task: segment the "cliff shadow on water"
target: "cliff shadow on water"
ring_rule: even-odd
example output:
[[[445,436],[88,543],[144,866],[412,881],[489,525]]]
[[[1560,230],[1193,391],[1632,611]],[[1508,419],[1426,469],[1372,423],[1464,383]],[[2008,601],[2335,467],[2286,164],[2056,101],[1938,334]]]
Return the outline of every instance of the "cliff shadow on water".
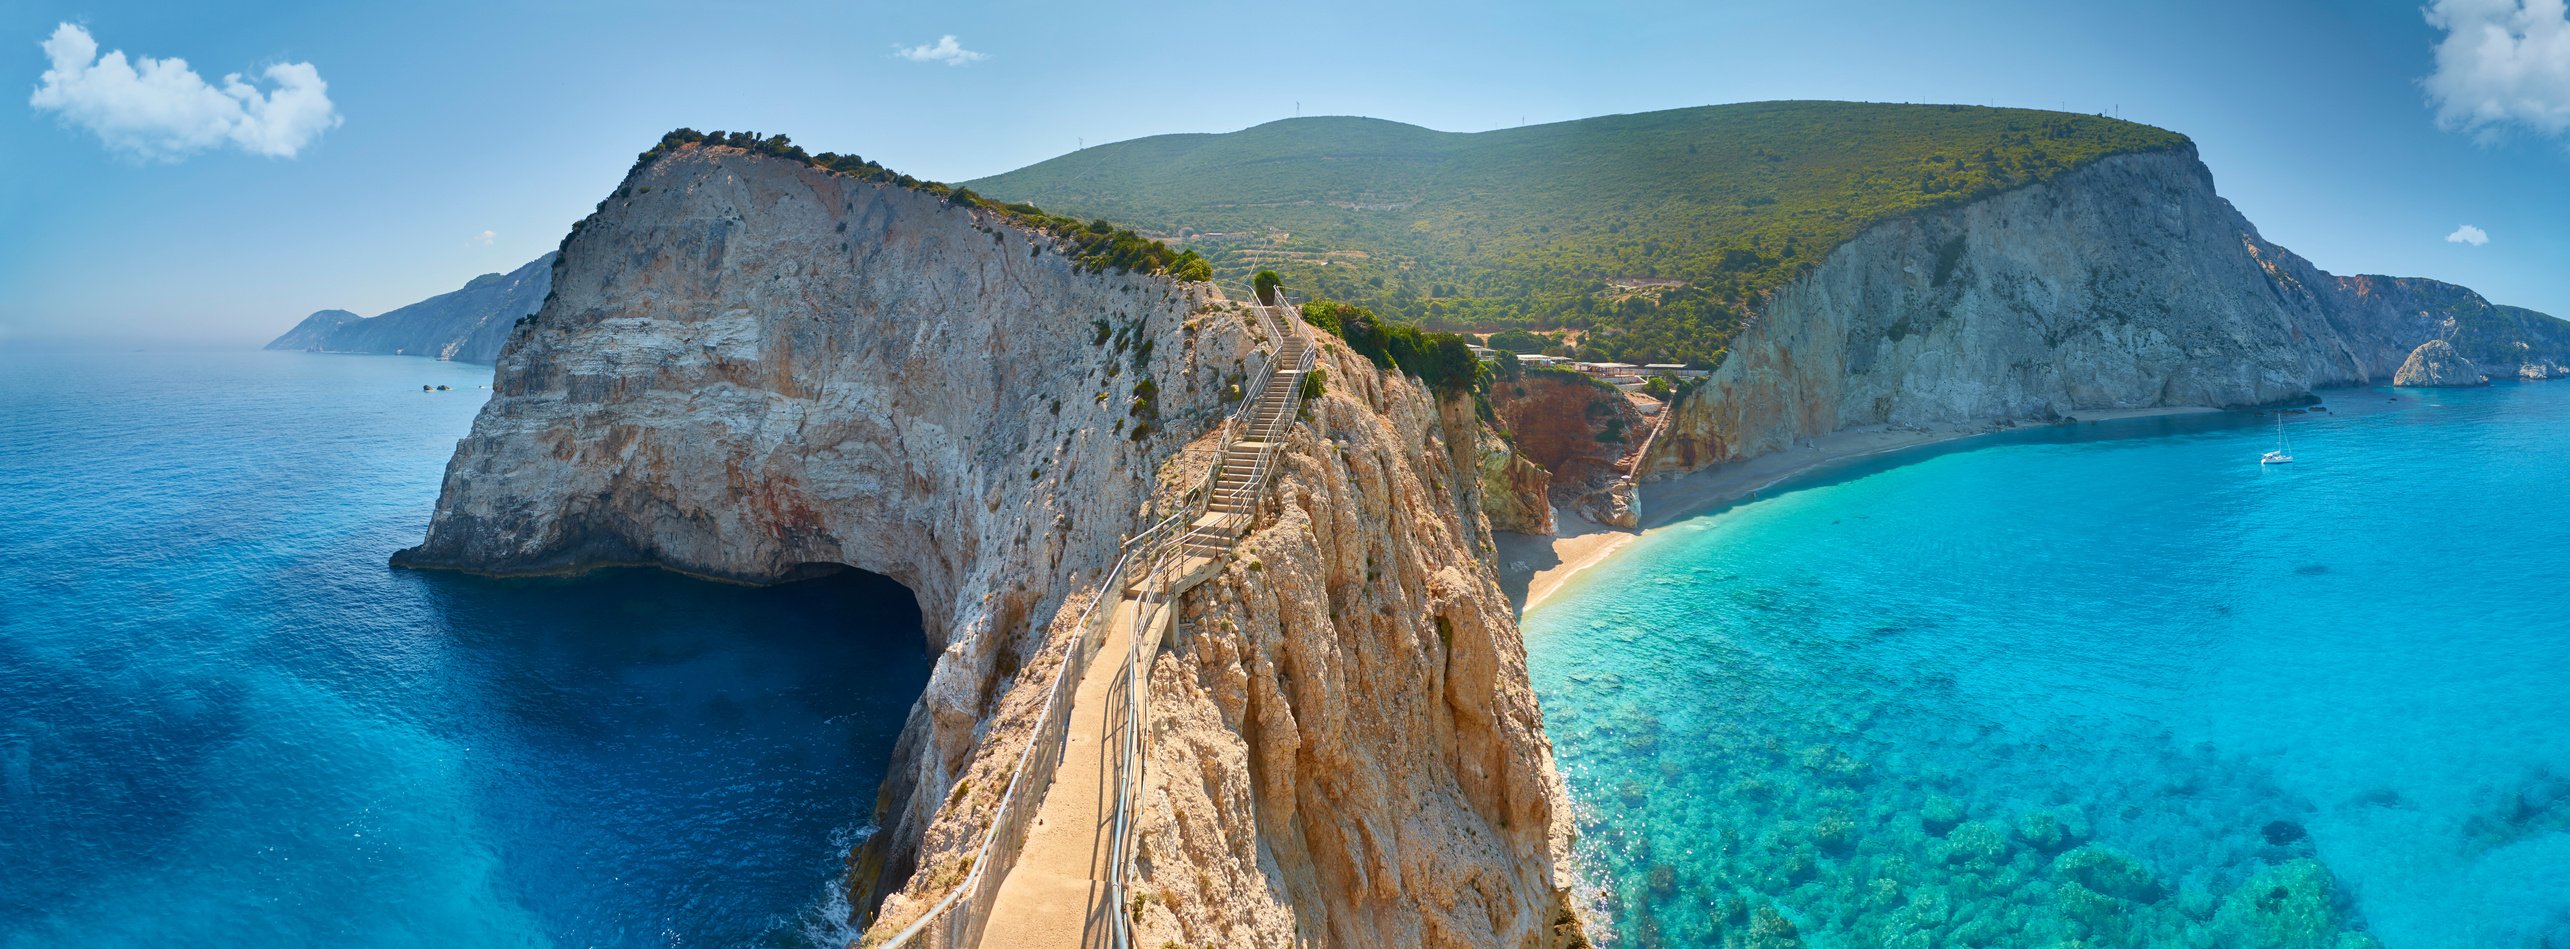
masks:
[[[475,783],[481,835],[502,851],[493,868],[503,892],[517,893],[543,931],[567,941],[609,944],[675,937],[727,944],[836,930],[848,849],[876,831],[871,794],[888,774],[933,662],[912,593],[890,579],[841,566],[812,564],[808,579],[761,587],[700,581],[649,568],[611,568],[569,576],[490,578],[443,571],[397,572],[394,582],[413,587],[444,634],[441,692],[476,698],[457,727],[473,772],[510,777]]]

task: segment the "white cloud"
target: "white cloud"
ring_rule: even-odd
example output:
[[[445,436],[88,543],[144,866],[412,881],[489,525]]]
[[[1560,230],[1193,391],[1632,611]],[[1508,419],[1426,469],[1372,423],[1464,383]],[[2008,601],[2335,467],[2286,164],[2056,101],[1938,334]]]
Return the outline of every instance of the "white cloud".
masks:
[[[905,47],[895,43],[896,57],[916,62],[941,62],[949,66],[963,66],[986,58],[985,54],[960,47],[956,35],[942,35],[936,43]]]
[[[311,63],[273,63],[259,73],[274,88],[263,90],[236,73],[225,75],[219,85],[207,83],[181,59],[127,58],[122,51],[99,52],[99,45],[85,28],[64,22],[42,45],[51,64],[29,102],[36,110],[56,112],[65,123],[88,130],[111,149],[148,159],[171,160],[227,144],[257,155],[291,158],[342,120],[327,96],[325,84]]]
[[[2447,242],[2477,246],[2486,245],[2489,241],[2489,236],[2483,229],[2466,224],[2444,237]]]
[[[472,238],[474,243],[484,246],[491,246],[495,241],[497,233],[493,230],[487,229]]]
[[[2436,70],[2422,81],[2443,128],[2475,132],[2487,139],[2509,125],[2521,125],[2548,136],[2570,131],[2570,10],[2565,10],[2565,0],[2432,0],[2423,12],[2431,25],[2447,34],[2434,47]]]

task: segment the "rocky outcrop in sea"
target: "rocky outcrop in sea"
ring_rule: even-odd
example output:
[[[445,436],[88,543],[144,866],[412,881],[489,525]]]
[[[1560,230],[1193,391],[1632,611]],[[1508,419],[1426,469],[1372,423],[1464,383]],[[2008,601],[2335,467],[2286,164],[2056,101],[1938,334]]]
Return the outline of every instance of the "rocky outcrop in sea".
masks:
[[[2476,387],[2488,385],[2490,380],[2472,361],[2460,355],[2450,343],[2442,339],[2433,339],[2421,344],[2413,350],[2394,374],[2393,385],[2403,387]]]
[[[1183,501],[1261,341],[1253,320],[1206,284],[1084,268],[1047,233],[930,191],[722,146],[682,145],[642,163],[565,244],[552,299],[506,342],[490,401],[454,455],[424,543],[395,556],[398,564],[524,575],[630,562],[761,584],[854,566],[901,581],[917,598],[937,667],[912,713],[875,811],[880,829],[852,859],[853,902],[897,926],[945,894],[969,863],[1077,622],[1125,537]],[[1152,668],[1151,784],[1140,828],[1144,943],[1551,946],[1580,938],[1563,867],[1570,827],[1510,608],[1490,567],[1483,427],[1467,400],[1443,400],[1329,341],[1321,356],[1327,389],[1278,455],[1279,476],[1242,551],[1188,600],[1179,640]]]

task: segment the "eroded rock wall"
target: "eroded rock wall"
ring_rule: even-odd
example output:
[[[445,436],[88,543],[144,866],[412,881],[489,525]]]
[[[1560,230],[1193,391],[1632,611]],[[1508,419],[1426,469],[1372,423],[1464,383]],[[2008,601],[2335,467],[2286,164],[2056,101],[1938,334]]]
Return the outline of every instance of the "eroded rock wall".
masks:
[[[1567,370],[1529,370],[1492,382],[1487,394],[1494,412],[1509,429],[1519,454],[1548,471],[1548,492],[1553,505],[1604,525],[1634,527],[1626,479],[1634,459],[1630,457],[1648,435],[1652,425],[1619,389]]]
[[[1549,947],[1579,944],[1580,930],[1567,905],[1568,808],[1527,676],[1520,633],[1491,566],[1477,423],[1465,399],[1437,403],[1412,378],[1382,373],[1332,339],[1321,354],[1331,387],[1289,439],[1257,526],[1222,572],[1189,594],[1179,642],[1153,666],[1148,795],[1139,828],[1140,944],[1204,946]]]
[[[2112,156],[2069,174],[1967,204],[1882,223],[1832,253],[1820,267],[1773,295],[1710,380],[1680,400],[1642,467],[1644,475],[1666,475],[1783,449],[1798,440],[1863,425],[1928,426],[2055,418],[2085,410],[2171,406],[2254,406],[2299,401],[2319,387],[2384,382],[2459,296],[2483,310],[2506,315],[2464,289],[2428,281],[2333,277],[2263,238],[2214,188],[2210,173],[2189,149]],[[2534,314],[2498,346],[2533,335],[2543,364],[2570,345],[2570,325]]]
[[[1078,271],[1046,238],[929,194],[718,147],[688,147],[638,169],[569,242],[551,301],[509,344],[496,367],[495,394],[457,450],[424,543],[397,556],[398,563],[519,574],[641,562],[724,579],[770,583],[838,563],[890,576],[916,594],[938,665],[903,737],[877,840],[899,878],[949,786],[980,748],[980,730],[1020,681],[1066,597],[1100,574],[1152,489],[1150,474],[1180,438],[1130,438],[1136,382],[1152,378],[1162,428],[1197,429],[1224,410],[1220,396],[1254,343],[1244,323],[1166,279]]]
[[[2378,328],[2378,349],[2400,355],[2429,339],[2445,339],[2457,354],[2493,375],[2536,380],[2570,375],[2570,323],[2527,309],[2494,304],[2468,288],[2433,280],[2365,275],[2336,277],[2340,293],[2335,297],[2345,325]]]
[[[1485,430],[1479,469],[1485,501],[1484,512],[1492,530],[1542,536],[1554,534],[1556,528],[1550,492],[1551,475],[1546,469],[1530,460],[1501,438],[1497,432]]]

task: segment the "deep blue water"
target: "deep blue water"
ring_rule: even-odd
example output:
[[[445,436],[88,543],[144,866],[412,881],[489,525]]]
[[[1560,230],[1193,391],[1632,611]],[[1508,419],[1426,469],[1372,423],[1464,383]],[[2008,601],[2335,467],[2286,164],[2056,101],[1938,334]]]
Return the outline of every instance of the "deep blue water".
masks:
[[[508,581],[389,569],[385,556],[420,539],[448,456],[483,400],[490,369],[409,358],[225,352],[81,352],[0,348],[0,946],[607,946],[798,945],[839,939],[825,908],[868,816],[897,733],[931,666],[907,592],[861,573],[766,590],[717,585],[646,571]]]
[[[1581,819],[1583,871],[1620,944],[1634,946],[2066,946],[2570,947],[2570,383],[2460,391],[2338,394],[2339,413],[2290,416],[2298,465],[2263,469],[2254,460],[2275,438],[2272,421],[2232,416],[2049,429],[1863,463],[1652,534],[1526,617],[1532,672]]]

